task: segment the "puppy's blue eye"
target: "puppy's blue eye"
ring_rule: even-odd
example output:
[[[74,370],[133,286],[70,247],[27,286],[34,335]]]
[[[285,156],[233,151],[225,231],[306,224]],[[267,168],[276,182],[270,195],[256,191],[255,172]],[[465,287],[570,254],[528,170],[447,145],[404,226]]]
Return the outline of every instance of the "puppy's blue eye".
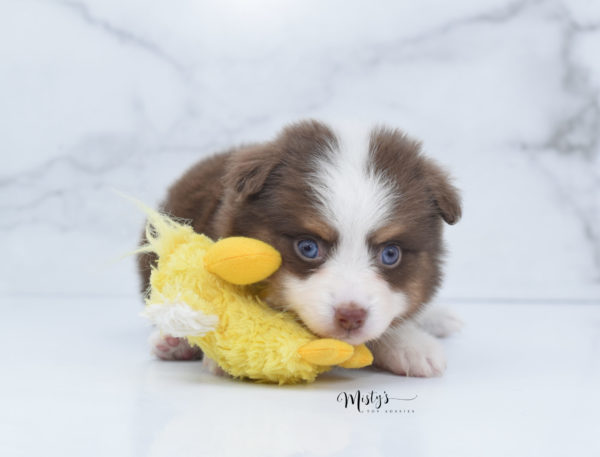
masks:
[[[399,263],[401,255],[400,248],[395,245],[391,244],[385,246],[381,251],[380,256],[380,260],[383,265],[388,267],[395,266]]]
[[[314,259],[318,257],[319,253],[319,247],[317,242],[313,240],[309,239],[303,239],[296,242],[296,249],[299,254],[303,257],[310,259]]]

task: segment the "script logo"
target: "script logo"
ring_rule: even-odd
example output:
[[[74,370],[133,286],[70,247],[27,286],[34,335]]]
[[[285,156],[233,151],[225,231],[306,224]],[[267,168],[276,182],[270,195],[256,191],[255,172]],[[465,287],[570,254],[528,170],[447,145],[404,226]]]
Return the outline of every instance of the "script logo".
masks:
[[[402,412],[414,412],[414,410],[396,409],[388,409],[387,407],[390,403],[395,401],[404,402],[409,402],[416,399],[417,395],[407,397],[391,396],[384,390],[382,393],[372,390],[368,392],[363,392],[359,390],[353,393],[345,392],[340,392],[337,397],[337,402],[343,404],[345,409],[354,408],[359,412],[370,411],[380,411],[383,409],[387,411]]]

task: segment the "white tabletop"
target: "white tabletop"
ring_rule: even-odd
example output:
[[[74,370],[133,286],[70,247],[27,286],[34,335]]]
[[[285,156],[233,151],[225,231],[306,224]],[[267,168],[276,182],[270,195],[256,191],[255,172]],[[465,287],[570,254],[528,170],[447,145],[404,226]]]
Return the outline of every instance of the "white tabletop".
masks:
[[[433,379],[404,378],[370,369],[352,371],[339,369],[321,376],[314,384],[282,387],[255,384],[214,377],[203,370],[201,362],[161,362],[150,357],[145,340],[149,330],[137,315],[140,305],[132,299],[76,299],[2,298],[2,314],[9,317],[3,328],[0,427],[0,455],[7,456],[278,456],[470,456],[600,455],[600,306],[589,304],[473,304],[452,306],[467,323],[462,333],[444,342],[450,363],[445,376]],[[362,396],[371,394],[415,400],[392,400],[378,407],[344,406],[344,393],[355,395],[359,389]]]

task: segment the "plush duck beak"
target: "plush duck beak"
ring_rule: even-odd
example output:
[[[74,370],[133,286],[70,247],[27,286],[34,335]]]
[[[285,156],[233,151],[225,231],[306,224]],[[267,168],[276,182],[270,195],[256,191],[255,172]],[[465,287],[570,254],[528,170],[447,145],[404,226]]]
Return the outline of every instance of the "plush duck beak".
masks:
[[[230,237],[219,240],[207,251],[204,257],[204,263],[206,270],[233,284],[244,285],[255,283],[265,279],[275,272],[281,266],[281,256],[278,251],[269,245],[256,239],[241,237]]]

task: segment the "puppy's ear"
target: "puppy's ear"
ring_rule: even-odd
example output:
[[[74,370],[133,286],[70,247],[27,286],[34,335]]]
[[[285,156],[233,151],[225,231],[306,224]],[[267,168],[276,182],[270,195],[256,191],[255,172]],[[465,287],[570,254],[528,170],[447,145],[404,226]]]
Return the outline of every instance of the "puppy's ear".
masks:
[[[428,184],[434,203],[438,209],[444,221],[451,225],[455,224],[461,218],[462,212],[461,198],[458,190],[451,182],[449,175],[435,163],[430,160],[425,163],[426,177]]]
[[[277,149],[271,144],[261,144],[259,145],[247,146],[233,152],[228,164],[224,179],[226,187],[234,191],[239,199],[245,199],[250,196],[257,194],[263,187],[266,180],[270,173],[280,160],[280,155]]]

